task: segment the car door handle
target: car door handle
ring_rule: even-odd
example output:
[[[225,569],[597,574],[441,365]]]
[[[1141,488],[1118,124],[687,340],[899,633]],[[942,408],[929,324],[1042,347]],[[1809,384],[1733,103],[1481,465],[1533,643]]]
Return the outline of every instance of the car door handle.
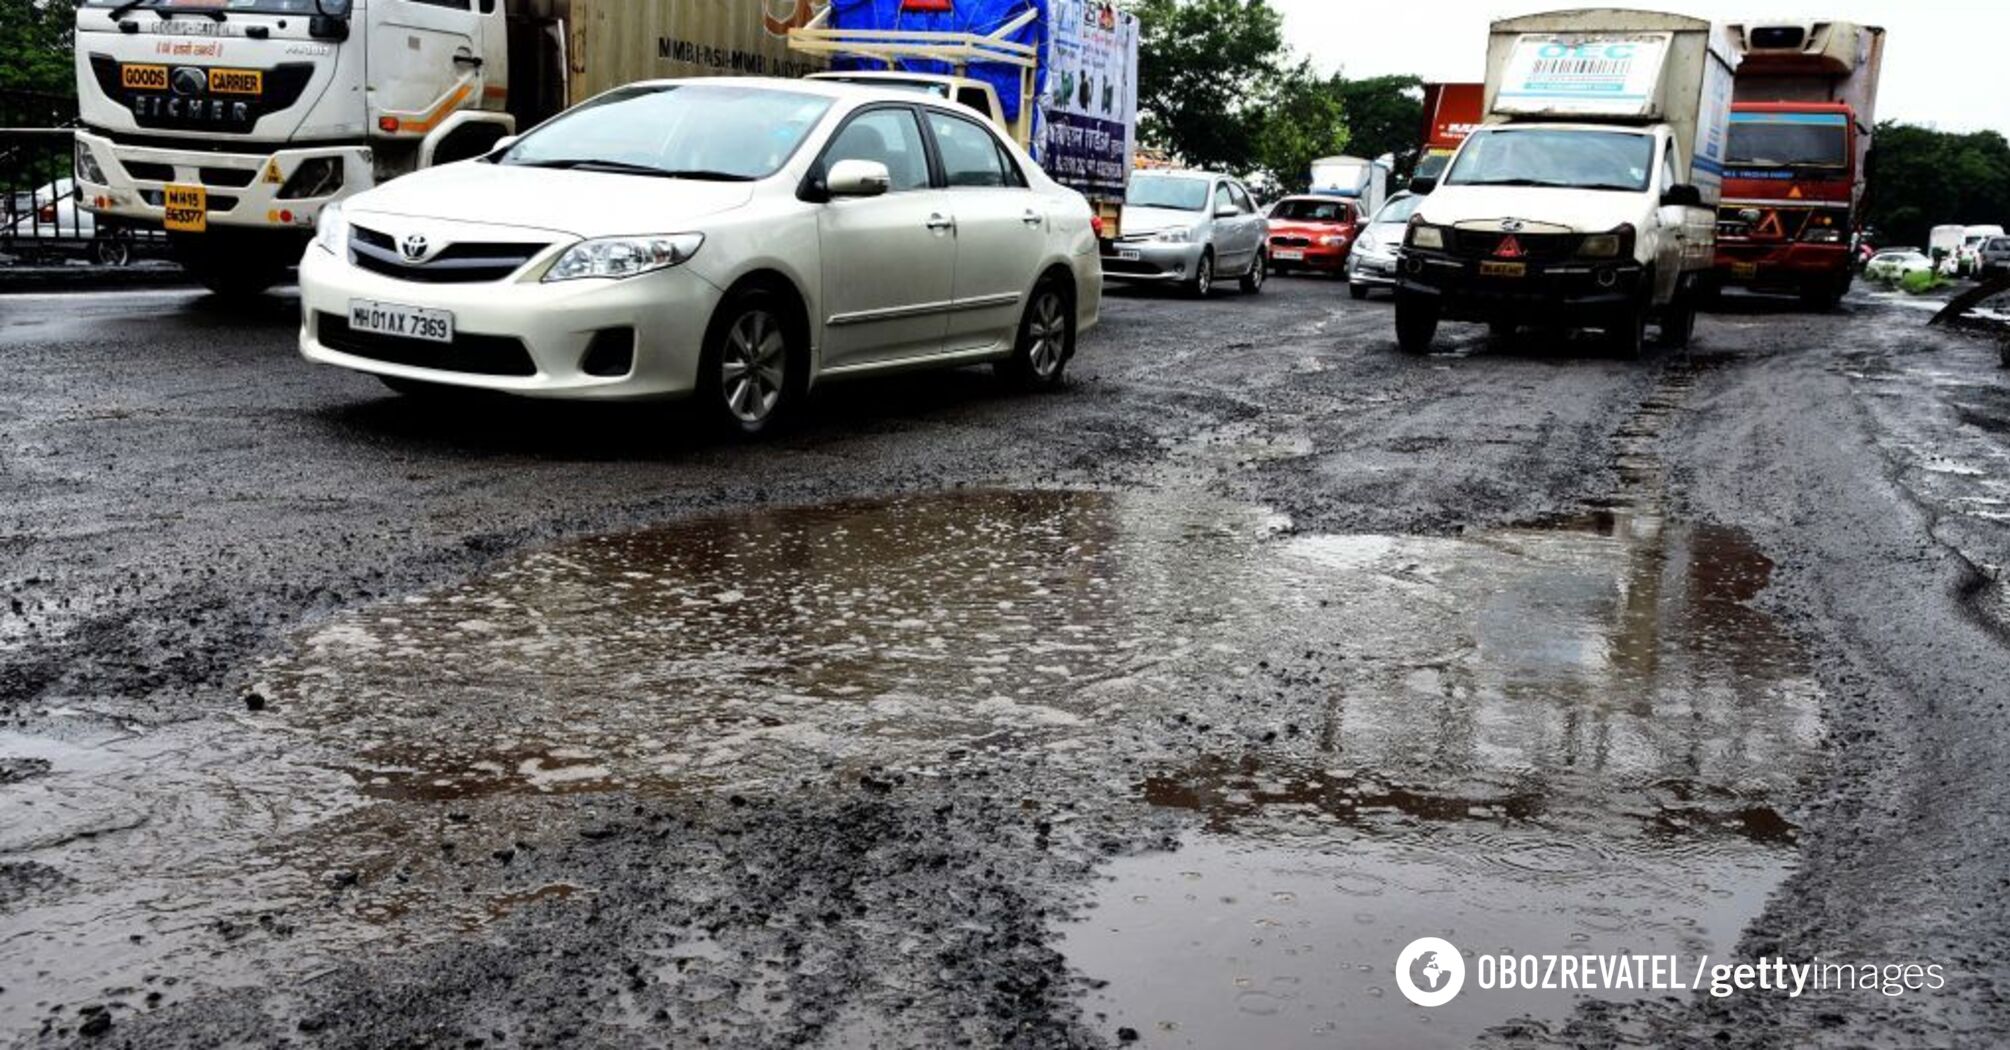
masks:
[[[955,222],[953,218],[937,213],[929,217],[926,224],[930,230],[938,231],[955,229]]]
[[[1037,227],[1043,225],[1045,221],[1044,216],[1033,210],[1029,209],[1023,215],[1022,220],[1027,226]]]
[[[470,54],[455,54],[452,60],[456,64],[469,66],[474,69],[481,69],[485,64],[485,60],[481,57]]]

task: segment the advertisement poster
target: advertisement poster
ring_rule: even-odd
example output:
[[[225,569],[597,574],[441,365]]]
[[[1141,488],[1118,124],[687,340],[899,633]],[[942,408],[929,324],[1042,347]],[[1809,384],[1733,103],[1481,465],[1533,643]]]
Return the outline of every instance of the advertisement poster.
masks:
[[[1136,126],[1139,25],[1135,17],[1117,10],[1113,4],[1088,0],[1052,0],[1049,63],[1045,82],[1042,166],[1058,181],[1093,197],[1122,197],[1132,165],[1134,142],[1129,130]]]

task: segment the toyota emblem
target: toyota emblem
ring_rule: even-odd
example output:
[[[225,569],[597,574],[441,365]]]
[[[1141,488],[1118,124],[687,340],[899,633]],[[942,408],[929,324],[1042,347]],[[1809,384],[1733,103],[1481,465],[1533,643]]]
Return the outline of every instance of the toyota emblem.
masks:
[[[172,89],[175,94],[183,96],[192,96],[206,94],[208,87],[208,77],[204,69],[193,67],[179,67],[174,70],[171,82]]]
[[[424,258],[430,249],[428,238],[421,234],[411,234],[404,238],[401,244],[401,251],[407,259],[415,262]]]

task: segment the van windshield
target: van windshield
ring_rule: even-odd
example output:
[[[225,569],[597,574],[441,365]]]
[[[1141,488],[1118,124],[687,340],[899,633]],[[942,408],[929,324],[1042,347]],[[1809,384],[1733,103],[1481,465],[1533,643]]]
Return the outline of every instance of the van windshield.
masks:
[[[1651,135],[1620,131],[1527,128],[1476,131],[1457,156],[1444,182],[1449,185],[1538,186],[1593,190],[1642,191],[1649,185],[1655,141]]]
[[[828,97],[783,90],[722,84],[637,86],[613,91],[569,110],[527,135],[495,160],[504,165],[603,171],[717,181],[751,181],[772,175],[788,161],[832,104]]]

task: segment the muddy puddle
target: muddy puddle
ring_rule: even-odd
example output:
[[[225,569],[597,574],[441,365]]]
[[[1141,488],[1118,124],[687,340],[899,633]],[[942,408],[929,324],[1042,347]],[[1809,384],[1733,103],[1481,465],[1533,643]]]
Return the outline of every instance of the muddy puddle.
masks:
[[[1110,862],[1078,920],[1055,929],[1097,1025],[1134,1027],[1151,1046],[1460,1040],[1506,1014],[1409,1009],[1388,980],[1396,948],[1424,933],[1517,950],[1724,950],[1792,863],[1794,830],[1785,815],[1816,760],[1818,692],[1790,643],[1750,605],[1771,567],[1734,532],[1673,526],[1648,513],[1612,513],[1457,538],[1301,535],[1270,513],[1185,493],[973,492],[722,516],[535,551],[463,584],[342,614],[257,670],[257,710],[190,726],[72,741],[0,738],[0,755],[42,762],[0,789],[10,819],[4,970],[0,1024],[18,1032],[56,1003],[138,1000],[171,971],[185,989],[312,972],[345,950],[452,936],[592,888],[539,882],[444,899],[413,854],[459,821],[533,841],[555,803],[584,795],[797,794],[873,776],[945,777],[972,766],[1061,770],[1086,812],[1157,812],[1187,828],[1180,850]],[[1527,1001],[1514,1011],[1557,1016],[1570,1004]]]

